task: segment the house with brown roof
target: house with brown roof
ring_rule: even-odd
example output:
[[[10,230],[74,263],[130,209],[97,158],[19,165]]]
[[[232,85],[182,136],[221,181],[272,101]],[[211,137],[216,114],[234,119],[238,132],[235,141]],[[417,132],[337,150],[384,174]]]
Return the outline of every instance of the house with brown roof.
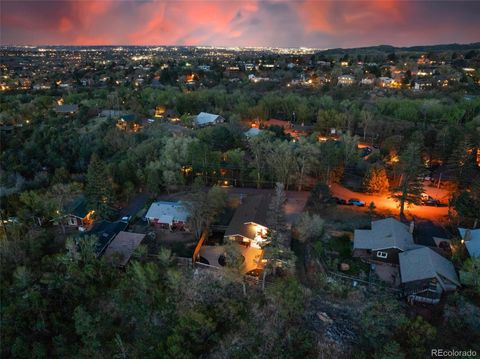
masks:
[[[134,252],[141,243],[145,237],[145,234],[135,233],[123,231],[120,231],[114,238],[110,243],[106,249],[103,255],[106,261],[115,265],[123,267],[127,264]]]
[[[256,195],[241,197],[241,203],[237,208],[224,235],[226,239],[233,240],[244,245],[260,248],[267,243],[267,235],[268,231],[267,222],[267,218],[268,210],[271,199],[271,194],[269,191],[268,193]]]

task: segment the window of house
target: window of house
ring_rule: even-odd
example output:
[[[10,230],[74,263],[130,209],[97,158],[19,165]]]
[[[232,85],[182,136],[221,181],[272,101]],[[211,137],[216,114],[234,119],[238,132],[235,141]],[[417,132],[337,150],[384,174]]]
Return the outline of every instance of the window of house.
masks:
[[[385,259],[388,257],[388,253],[387,252],[377,251],[377,257]]]

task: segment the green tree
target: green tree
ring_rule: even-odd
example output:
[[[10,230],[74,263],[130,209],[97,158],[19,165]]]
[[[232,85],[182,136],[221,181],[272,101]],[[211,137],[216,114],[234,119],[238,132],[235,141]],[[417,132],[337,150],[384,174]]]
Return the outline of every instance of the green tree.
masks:
[[[476,179],[472,185],[472,190],[469,191],[465,190],[458,194],[454,195],[452,201],[456,211],[461,218],[473,220],[473,223],[478,222],[480,218],[480,179]]]
[[[268,148],[267,158],[269,166],[269,170],[273,175],[276,182],[282,183],[286,189],[288,189],[292,175],[292,168],[295,168],[295,160],[294,156],[292,143],[288,141],[278,141],[278,140],[270,144]]]
[[[480,257],[472,257],[467,259],[464,263],[462,267],[462,271],[464,274],[467,280],[477,293],[480,294]]]
[[[401,346],[395,341],[391,341],[387,343],[379,350],[379,351],[374,354],[373,358],[376,359],[405,359],[405,355],[402,350]]]
[[[196,358],[209,351],[215,341],[217,334],[215,321],[207,314],[195,309],[190,310],[181,314],[172,334],[167,339],[167,350],[170,358]]]
[[[226,205],[227,195],[225,191],[220,187],[214,185],[208,192],[200,188],[194,191],[189,197],[186,202],[189,213],[188,223],[191,230],[194,234],[195,238],[199,238],[201,234],[215,219],[219,215]]]
[[[148,191],[155,195],[159,195],[163,187],[163,165],[159,160],[155,160],[148,163],[145,169],[146,184]]]
[[[348,133],[341,136],[341,141],[344,159],[344,166],[352,165],[357,162],[359,157],[358,146],[358,136],[353,136]]]
[[[369,193],[386,193],[389,189],[389,183],[386,171],[384,167],[377,165],[372,165],[368,170],[364,177],[363,184],[364,190]]]
[[[24,223],[30,223],[33,225],[37,225],[41,226],[47,221],[55,216],[55,203],[52,202],[46,194],[39,191],[34,191],[30,190],[21,193],[19,198],[22,206],[19,212],[20,217]]]
[[[250,151],[252,155],[253,176],[254,176],[256,182],[257,188],[261,188],[261,184],[265,177],[265,173],[267,166],[267,159],[269,144],[269,139],[270,135],[262,133],[261,135],[249,138],[248,142]]]
[[[319,215],[315,214],[311,214],[307,212],[303,212],[300,216],[296,224],[295,223],[295,228],[298,233],[298,240],[301,242],[306,242],[321,238],[324,232],[324,221]]]
[[[401,177],[399,185],[395,189],[395,194],[391,197],[399,203],[400,211],[400,216],[404,215],[405,204],[409,205],[412,204],[421,204],[421,194],[423,191],[422,181],[420,177],[422,173],[422,165],[420,161],[420,149],[419,145],[415,143],[411,143],[400,157],[399,165],[401,173]]]
[[[428,344],[432,342],[435,337],[437,332],[435,328],[433,327],[421,317],[417,316],[415,319],[409,320],[405,320],[398,329],[398,341],[404,349],[407,354],[408,358],[424,358],[426,354],[430,355],[428,350],[429,346]]]
[[[95,215],[103,218],[107,217],[111,214],[113,199],[112,182],[108,174],[104,164],[96,154],[93,154],[87,171],[85,193],[88,207],[95,210]]]
[[[180,185],[185,185],[185,179],[183,169],[192,165],[192,155],[191,151],[194,144],[198,142],[198,140],[191,137],[183,136],[176,136],[174,137],[169,137],[164,140],[164,144],[162,156],[160,158],[160,162],[163,167],[163,183],[167,189],[173,189]]]
[[[362,335],[362,340],[365,345],[376,350],[382,348],[384,344],[388,342],[392,337],[395,332],[405,320],[402,310],[398,301],[394,298],[384,296],[380,296],[368,303],[362,311],[362,315],[359,319],[359,324]]]
[[[246,283],[244,279],[244,261],[245,259],[242,255],[239,249],[239,245],[228,240],[224,247],[225,249],[225,257],[226,261],[225,270],[225,275],[228,280],[235,283],[240,283],[242,286],[243,295],[246,296],[247,295],[246,288]]]
[[[266,275],[270,272],[276,273],[279,269],[289,272],[293,270],[295,266],[295,256],[290,248],[290,235],[287,229],[284,208],[286,197],[284,190],[283,184],[277,182],[275,189],[275,193],[271,200],[268,212],[267,222],[269,242],[264,249],[264,257],[267,261],[263,271],[263,275],[262,288],[264,289]]]
[[[309,174],[318,164],[318,158],[320,155],[320,149],[317,143],[313,143],[307,139],[302,137],[299,141],[295,143],[294,150],[294,158],[297,172],[298,176],[296,176],[297,188],[300,192],[302,190],[305,180],[305,176]]]

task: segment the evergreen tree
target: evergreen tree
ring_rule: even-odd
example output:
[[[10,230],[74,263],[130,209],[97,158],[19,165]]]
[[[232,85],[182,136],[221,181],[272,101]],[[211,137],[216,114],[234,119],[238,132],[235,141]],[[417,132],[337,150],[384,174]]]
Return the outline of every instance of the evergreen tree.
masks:
[[[111,213],[112,195],[112,183],[108,175],[105,165],[96,154],[93,154],[87,172],[85,192],[88,208],[95,210],[95,215],[103,218],[107,217]]]
[[[264,257],[267,261],[266,266],[264,267],[262,288],[264,288],[265,278],[268,272],[271,271],[275,274],[278,268],[281,268],[288,271],[293,269],[295,265],[295,257],[290,248],[290,235],[287,229],[286,221],[284,211],[284,204],[286,200],[286,196],[284,191],[284,187],[282,183],[276,183],[275,193],[270,203],[268,212],[267,223],[269,230],[269,236],[270,242],[265,248]]]
[[[472,185],[470,190],[465,190],[461,192],[453,197],[453,204],[459,216],[466,218],[473,219],[474,223],[480,219],[480,177],[473,181]]]
[[[409,205],[412,204],[421,204],[421,194],[423,190],[422,180],[420,178],[422,171],[422,165],[420,159],[420,146],[416,143],[411,143],[400,157],[400,161],[399,165],[401,173],[401,177],[399,185],[395,189],[395,194],[391,197],[399,203],[400,211],[400,216],[404,215],[405,204]]]
[[[372,165],[369,169],[365,175],[363,182],[363,185],[366,192],[371,193],[383,193],[388,191],[389,187],[389,183],[386,171],[384,167],[377,165]]]
[[[465,188],[470,180],[472,175],[475,170],[476,162],[476,149],[472,143],[471,139],[467,135],[454,150],[448,160],[447,166],[454,176],[456,181],[459,188]]]

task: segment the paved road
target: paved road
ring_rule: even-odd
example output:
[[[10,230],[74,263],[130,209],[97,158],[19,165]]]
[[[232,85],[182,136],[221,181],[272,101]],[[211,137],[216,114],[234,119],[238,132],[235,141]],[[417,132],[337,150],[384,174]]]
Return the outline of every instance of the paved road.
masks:
[[[385,195],[384,196],[372,195],[354,192],[336,183],[331,185],[331,189],[332,195],[347,200],[351,198],[355,198],[365,202],[367,207],[373,201],[378,211],[386,210],[393,211],[399,211],[397,202]],[[442,222],[448,214],[448,207],[420,206],[411,206],[405,210],[406,215],[414,216],[419,218],[431,220],[437,222]],[[428,192],[428,188],[425,188]]]
[[[122,217],[127,216],[133,216],[137,214],[145,205],[149,199],[150,195],[148,192],[143,192],[136,195],[130,201],[126,207],[122,208],[119,212],[119,221]]]

